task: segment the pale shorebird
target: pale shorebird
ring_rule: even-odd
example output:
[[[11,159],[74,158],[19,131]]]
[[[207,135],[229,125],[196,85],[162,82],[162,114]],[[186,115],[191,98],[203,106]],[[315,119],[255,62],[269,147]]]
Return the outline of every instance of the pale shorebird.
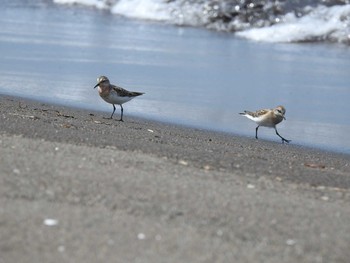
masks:
[[[274,109],[265,109],[259,110],[255,112],[245,111],[242,113],[238,113],[242,115],[243,115],[257,123],[258,125],[256,128],[256,134],[255,136],[257,140],[258,138],[258,128],[261,126],[274,128],[277,135],[282,139],[282,143],[286,142],[288,143],[292,140],[288,140],[282,137],[278,132],[276,126],[278,124],[284,119],[286,119],[284,116],[286,111],[284,107],[283,106],[279,106]]]
[[[129,101],[134,98],[145,93],[135,92],[129,91],[117,86],[110,84],[110,83],[109,79],[105,76],[101,76],[97,79],[97,83],[94,87],[94,88],[98,87],[98,91],[101,98],[108,103],[112,104],[113,106],[113,111],[110,117],[111,120],[116,109],[115,104],[120,105],[121,109],[121,117],[119,121],[123,121],[123,109],[122,104]]]

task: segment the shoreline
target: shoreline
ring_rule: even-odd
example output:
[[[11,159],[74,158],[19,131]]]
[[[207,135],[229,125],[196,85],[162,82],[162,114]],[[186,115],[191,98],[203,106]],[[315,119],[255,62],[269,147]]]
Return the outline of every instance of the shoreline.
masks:
[[[174,122],[168,122],[164,120],[160,119],[156,119],[144,117],[140,117],[133,115],[127,115],[130,119],[148,122],[153,123],[157,123],[161,125],[179,127],[177,128],[190,129],[196,131],[206,131],[210,133],[219,134],[230,137],[234,137],[251,140],[250,139],[255,140],[253,131],[247,135],[248,134],[243,134],[237,133],[230,131],[219,130],[215,129],[211,129],[207,127],[200,127],[193,125],[185,124],[181,124]],[[34,98],[22,97],[14,95],[2,94],[0,92],[0,97],[8,98],[13,100],[39,104],[50,105],[54,107],[69,109],[73,111],[92,112],[98,115],[105,116],[104,114],[108,115],[109,111],[98,110],[81,107],[70,104],[69,105],[57,104],[51,101],[47,101]],[[291,140],[290,146],[291,145],[302,150],[327,153],[328,154],[350,156],[350,153],[343,151],[338,148],[334,148],[330,146],[318,146],[311,143],[295,143],[295,140]],[[264,138],[259,138],[259,141],[274,143],[279,143],[279,138],[276,136],[272,136],[274,137],[268,139]],[[118,108],[115,113],[115,120],[117,120],[118,112]]]
[[[70,108],[6,96],[0,96],[0,164],[0,234],[3,238],[0,242],[0,262],[138,262],[202,262],[260,262],[280,262],[283,254],[283,262],[346,262],[350,256],[348,248],[350,243],[348,219],[350,215],[350,156],[346,155],[313,150],[302,147],[248,138],[145,120],[125,115],[125,122],[103,119],[104,113]]]
[[[56,142],[60,142],[97,147],[110,147],[127,151],[137,151],[170,159],[175,162],[183,160],[198,168],[210,166],[210,170],[227,171],[245,173],[266,173],[275,176],[285,175],[287,179],[298,182],[301,177],[311,171],[317,174],[321,171],[331,171],[336,169],[336,163],[340,161],[346,163],[350,161],[350,155],[303,146],[290,144],[283,144],[278,141],[257,140],[253,138],[236,135],[229,133],[208,130],[134,117],[126,115],[126,122],[120,122],[115,119],[111,120],[102,118],[108,113],[96,111],[51,104],[24,98],[13,97],[5,95],[0,97],[1,110],[3,115],[3,124],[0,133],[15,134],[30,138],[36,138]],[[262,167],[254,169],[255,163],[259,166],[259,158],[268,162]],[[322,184],[321,180],[315,180],[307,183],[314,185]],[[290,164],[287,170],[283,168],[286,158]],[[296,168],[299,174],[297,179],[293,176],[287,176],[288,173],[296,174]],[[350,189],[350,180],[342,186]],[[33,124],[37,125],[37,129],[27,128]],[[13,112],[4,112],[4,108],[10,108]],[[118,135],[126,136],[125,140]],[[249,165],[239,164],[245,162]],[[338,183],[335,187],[341,187]],[[114,132],[119,132],[117,136]],[[249,157],[254,160],[249,161]],[[350,173],[350,169],[345,169]]]

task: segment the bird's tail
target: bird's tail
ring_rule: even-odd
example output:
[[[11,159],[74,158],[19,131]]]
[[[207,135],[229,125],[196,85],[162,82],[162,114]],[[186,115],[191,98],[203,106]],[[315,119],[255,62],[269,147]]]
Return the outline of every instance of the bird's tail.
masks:
[[[245,115],[249,113],[248,111],[246,111],[238,113],[241,115]]]
[[[142,92],[131,92],[131,95],[134,96],[139,96],[145,94]]]

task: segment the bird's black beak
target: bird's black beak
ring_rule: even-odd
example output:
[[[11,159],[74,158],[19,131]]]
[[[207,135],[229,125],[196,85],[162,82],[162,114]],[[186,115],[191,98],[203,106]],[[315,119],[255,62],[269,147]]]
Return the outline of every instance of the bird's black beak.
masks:
[[[94,89],[101,84],[99,83],[97,83],[94,87]]]
[[[283,119],[286,120],[286,119],[283,115]]]

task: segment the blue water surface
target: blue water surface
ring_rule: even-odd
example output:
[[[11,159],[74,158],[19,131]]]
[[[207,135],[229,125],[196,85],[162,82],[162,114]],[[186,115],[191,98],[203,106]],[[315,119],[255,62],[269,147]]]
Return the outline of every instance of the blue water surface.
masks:
[[[93,88],[99,75],[107,75],[113,83],[130,90],[145,92],[146,94],[124,105],[125,120],[130,115],[207,129],[254,137],[256,124],[238,114],[244,110],[255,110],[283,105],[287,108],[286,120],[278,126],[280,134],[295,144],[308,146],[350,154],[350,119],[347,115],[350,111],[350,47],[334,44],[285,44],[252,42],[235,37],[233,33],[220,33],[207,30],[129,19],[91,8],[58,6],[44,2],[37,4],[26,4],[24,0],[8,1],[0,11],[0,93],[30,98],[64,105],[104,111],[109,115],[113,107],[101,100]],[[273,129],[261,128],[259,132],[261,139],[280,141]]]

